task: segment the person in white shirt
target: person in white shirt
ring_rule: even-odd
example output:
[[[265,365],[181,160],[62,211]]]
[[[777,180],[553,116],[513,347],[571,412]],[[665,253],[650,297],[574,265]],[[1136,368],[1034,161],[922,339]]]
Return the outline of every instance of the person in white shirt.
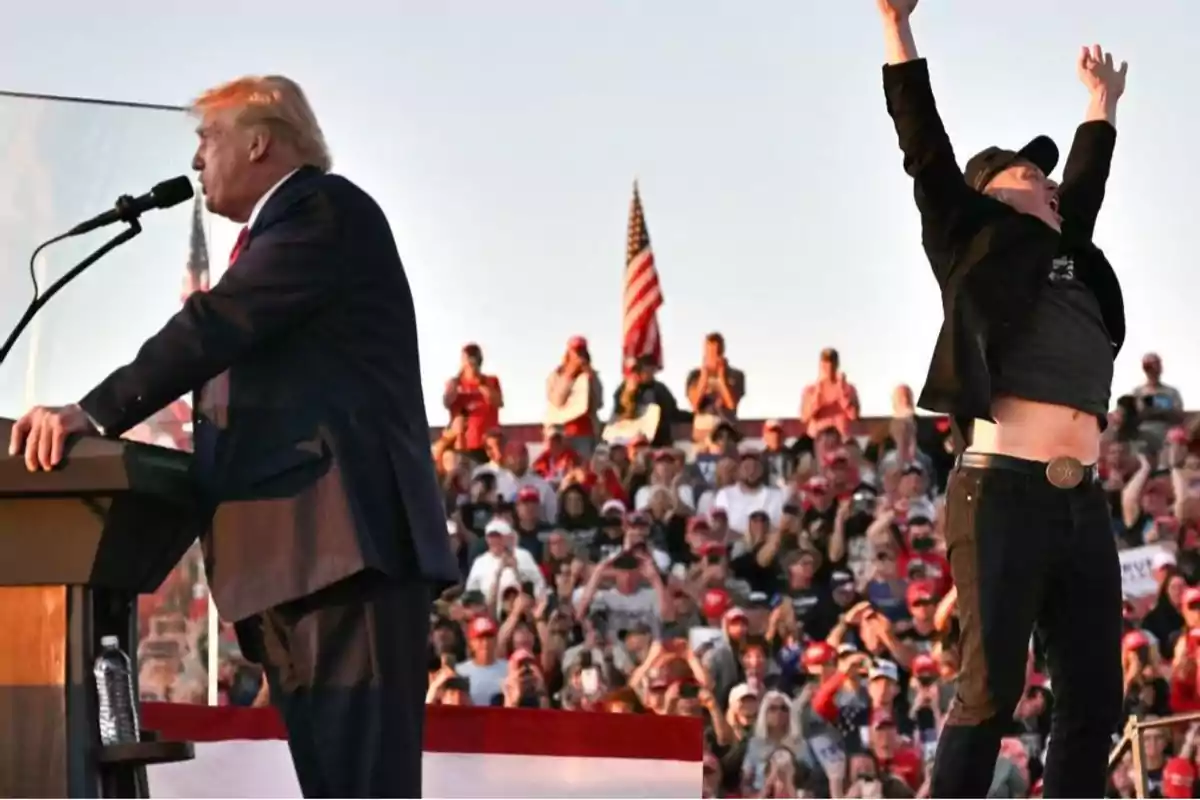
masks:
[[[724,510],[727,516],[729,529],[743,536],[748,528],[750,515],[757,510],[766,513],[772,526],[777,526],[781,518],[785,495],[776,487],[767,485],[765,478],[766,474],[760,452],[747,449],[740,454],[738,482],[719,490],[713,502],[713,508]]]
[[[598,564],[585,586],[578,592],[575,604],[577,617],[582,619],[602,609],[605,616],[608,635],[615,640],[619,632],[632,630],[639,625],[646,625],[655,636],[659,635],[663,618],[673,618],[674,610],[667,595],[664,583],[649,551],[644,547],[636,547],[632,550],[619,551]],[[611,588],[601,588],[601,583],[609,579],[613,582]]]
[[[506,446],[505,451],[504,464],[515,483],[517,492],[526,487],[533,487],[538,491],[541,507],[540,518],[545,522],[552,523],[557,519],[558,509],[558,492],[552,484],[530,469],[529,451],[525,444],[514,442]]]
[[[491,431],[486,434],[484,441],[484,450],[488,458],[487,462],[476,467],[471,475],[473,479],[483,473],[491,473],[495,478],[497,495],[510,501],[520,487],[516,477],[505,465],[505,445],[503,432],[498,431]]]
[[[649,483],[639,488],[634,497],[634,508],[642,512],[649,507],[651,497],[655,489],[660,486],[672,490],[680,502],[689,509],[694,509],[696,505],[693,487],[681,479],[682,469],[681,461],[673,450],[664,449],[655,453]]]
[[[510,570],[516,573],[518,583],[533,582],[536,596],[541,596],[545,590],[545,578],[532,554],[516,545],[515,531],[509,523],[502,519],[492,519],[485,528],[485,541],[488,549],[474,560],[465,583],[465,591],[478,591],[489,598],[503,571]]]

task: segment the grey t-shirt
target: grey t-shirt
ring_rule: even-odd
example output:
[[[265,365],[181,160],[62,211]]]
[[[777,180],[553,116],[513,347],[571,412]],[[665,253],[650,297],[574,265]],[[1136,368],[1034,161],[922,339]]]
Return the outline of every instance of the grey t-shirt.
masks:
[[[458,675],[468,679],[470,688],[470,696],[473,704],[479,706],[491,705],[494,697],[503,693],[504,682],[508,674],[508,662],[498,660],[487,666],[481,666],[472,661],[463,662],[456,665],[455,670]]]

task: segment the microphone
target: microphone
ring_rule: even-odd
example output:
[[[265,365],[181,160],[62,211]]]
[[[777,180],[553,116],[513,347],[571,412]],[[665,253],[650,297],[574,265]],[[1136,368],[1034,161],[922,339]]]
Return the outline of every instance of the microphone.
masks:
[[[63,238],[79,235],[118,222],[131,222],[136,219],[143,213],[150,210],[168,208],[188,200],[195,195],[190,179],[185,176],[179,176],[155,185],[148,193],[136,198],[125,195],[118,198],[113,209],[104,212],[76,226],[66,233]]]

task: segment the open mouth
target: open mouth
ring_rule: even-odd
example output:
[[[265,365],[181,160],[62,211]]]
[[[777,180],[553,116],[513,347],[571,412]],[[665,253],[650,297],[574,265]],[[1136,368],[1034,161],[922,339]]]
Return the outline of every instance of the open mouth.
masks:
[[[1059,217],[1059,199],[1057,195],[1050,197],[1048,203],[1052,213]]]

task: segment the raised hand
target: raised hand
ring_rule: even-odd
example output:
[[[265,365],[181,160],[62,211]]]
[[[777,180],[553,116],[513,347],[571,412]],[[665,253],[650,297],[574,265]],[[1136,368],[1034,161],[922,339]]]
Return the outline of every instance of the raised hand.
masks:
[[[880,13],[885,16],[896,19],[905,19],[909,17],[915,9],[919,0],[876,0],[877,6]]]
[[[1081,81],[1092,95],[1103,92],[1113,101],[1124,93],[1128,63],[1121,61],[1119,68],[1114,65],[1114,59],[1111,53],[1103,50],[1098,43],[1090,48],[1086,46],[1082,47],[1077,63],[1077,71]],[[886,0],[877,0],[882,3]]]

